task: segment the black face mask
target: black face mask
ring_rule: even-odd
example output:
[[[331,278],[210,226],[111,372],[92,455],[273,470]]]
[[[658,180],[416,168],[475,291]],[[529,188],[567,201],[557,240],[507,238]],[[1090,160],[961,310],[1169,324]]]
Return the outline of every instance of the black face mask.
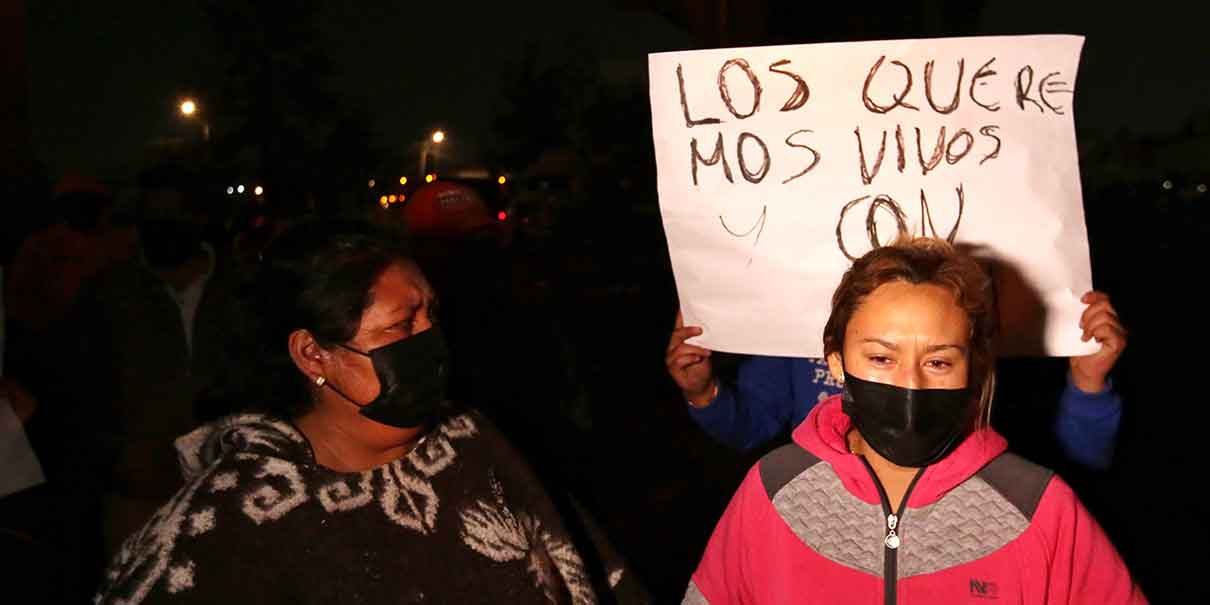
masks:
[[[854,425],[868,444],[885,459],[899,466],[917,468],[924,467],[939,461],[955,449],[970,431],[973,408],[969,388],[953,389],[912,389],[861,380],[846,372],[841,408],[852,420]]]
[[[192,224],[184,221],[165,219],[146,219],[139,224],[139,238],[144,257],[152,267],[164,269],[179,267],[200,250],[202,241],[200,230]]]
[[[360,407],[360,414],[379,423],[398,428],[414,428],[428,424],[435,419],[445,400],[449,360],[449,354],[442,331],[435,326],[425,331],[367,352],[362,352],[344,345],[338,345],[347,350],[370,358],[380,385],[380,392],[374,400],[364,405],[350,398],[328,382],[334,391]]]

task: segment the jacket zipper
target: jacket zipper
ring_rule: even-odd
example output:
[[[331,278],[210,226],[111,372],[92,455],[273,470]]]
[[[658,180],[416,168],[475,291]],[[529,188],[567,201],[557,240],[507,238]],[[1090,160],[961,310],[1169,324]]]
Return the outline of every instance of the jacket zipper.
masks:
[[[908,500],[924,469],[919,469],[913,478],[903,496],[897,510],[893,513],[890,508],[889,498],[872,467],[863,455],[861,459],[874,482],[879,494],[884,515],[886,533],[883,542],[885,551],[884,558],[884,605],[897,605],[897,554],[901,541],[899,534],[901,527],[902,517]]]

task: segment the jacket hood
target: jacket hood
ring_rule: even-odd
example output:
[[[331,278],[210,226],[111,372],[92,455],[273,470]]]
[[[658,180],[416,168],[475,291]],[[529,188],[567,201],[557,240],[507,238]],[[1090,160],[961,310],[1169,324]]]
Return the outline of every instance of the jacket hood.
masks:
[[[313,458],[309,442],[293,424],[277,417],[258,413],[244,413],[228,416],[204,425],[177,439],[175,445],[184,478],[187,482],[227,455],[244,454],[261,457],[305,460]]]
[[[850,417],[841,410],[841,395],[835,395],[818,404],[792,434],[794,442],[830,465],[848,491],[865,502],[881,503],[880,495],[873,478],[860,457],[849,452],[845,436],[853,426]],[[983,428],[967,436],[957,448],[940,461],[927,467],[910,494],[907,505],[916,508],[930,504],[940,499],[944,494],[968,479],[994,458],[1007,450],[1007,441],[992,429]]]

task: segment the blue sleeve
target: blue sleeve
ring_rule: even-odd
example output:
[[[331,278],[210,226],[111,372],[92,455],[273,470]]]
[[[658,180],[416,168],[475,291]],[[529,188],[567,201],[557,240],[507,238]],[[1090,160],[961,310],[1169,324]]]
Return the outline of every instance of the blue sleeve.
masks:
[[[748,451],[791,427],[795,413],[795,400],[792,383],[792,358],[754,356],[743,361],[739,367],[735,387],[719,382],[718,396],[708,405],[701,408],[689,405],[690,415],[709,436],[733,449]]]
[[[793,414],[789,428],[797,427],[818,403],[831,396],[841,393],[842,387],[832,376],[825,360],[816,358],[796,358],[791,361],[791,369],[793,404]]]
[[[1061,396],[1055,420],[1055,432],[1059,445],[1070,460],[1094,470],[1105,470],[1112,461],[1121,419],[1122,402],[1109,381],[1103,391],[1096,393],[1086,393],[1075,387],[1069,373],[1066,386]]]

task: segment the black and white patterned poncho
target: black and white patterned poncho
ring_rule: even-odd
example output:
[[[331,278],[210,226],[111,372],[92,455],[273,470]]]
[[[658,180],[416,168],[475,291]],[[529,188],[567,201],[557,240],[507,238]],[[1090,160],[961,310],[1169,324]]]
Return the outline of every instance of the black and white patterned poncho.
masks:
[[[305,437],[290,423],[262,414],[237,414],[198,429],[176,441],[187,484],[125,543],[105,575],[96,603],[219,603],[594,603],[595,598],[581,558],[569,541],[555,509],[520,456],[480,414],[467,412],[442,422],[406,457],[362,473],[338,473],[316,464]]]

